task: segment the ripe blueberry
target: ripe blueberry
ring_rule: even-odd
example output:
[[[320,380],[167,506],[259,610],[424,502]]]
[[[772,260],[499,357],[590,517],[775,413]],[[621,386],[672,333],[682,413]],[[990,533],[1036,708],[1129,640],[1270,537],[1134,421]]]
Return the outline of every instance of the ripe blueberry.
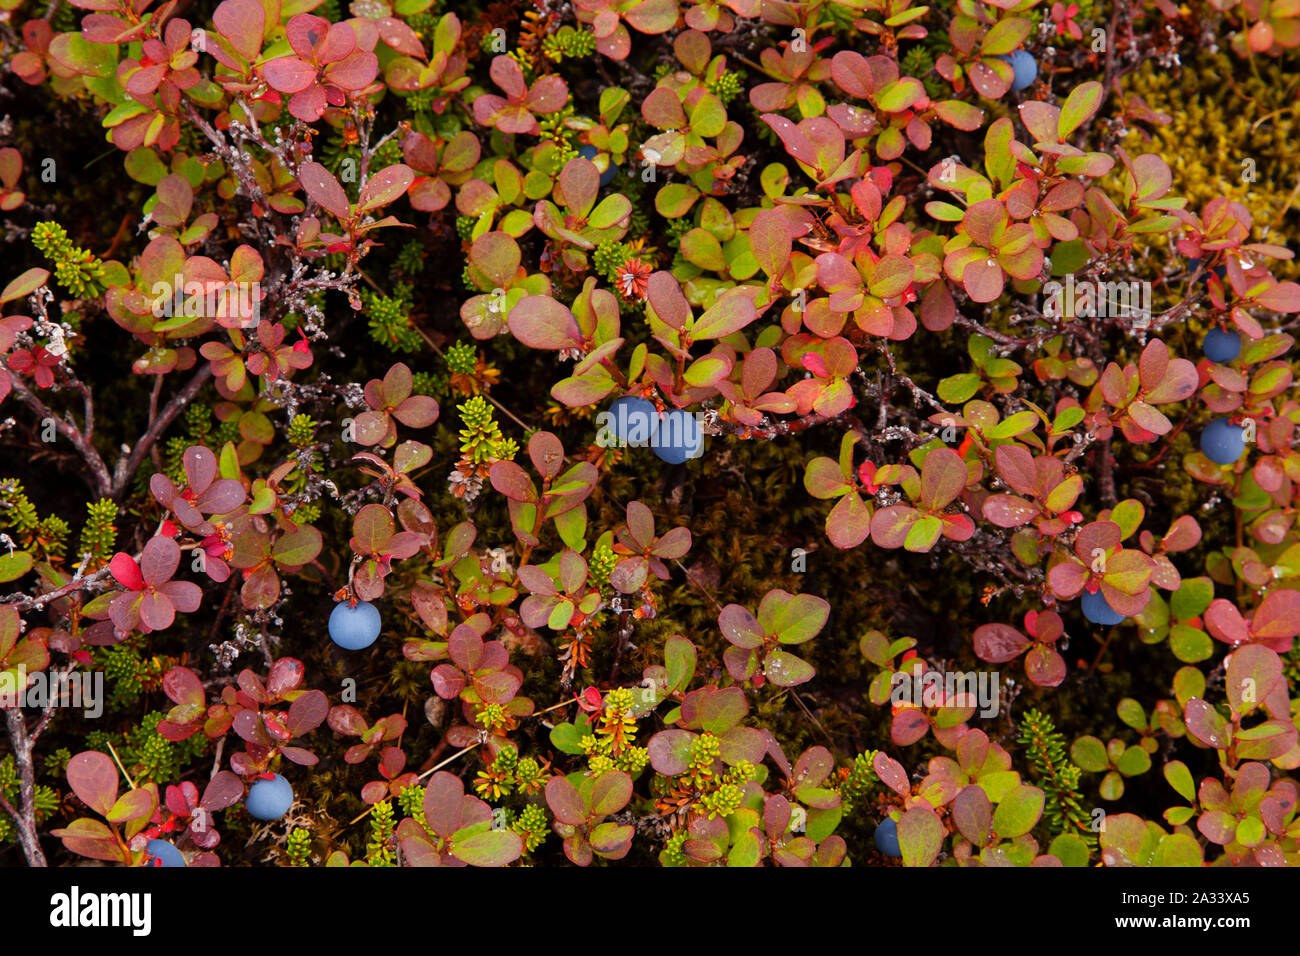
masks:
[[[659,415],[653,403],[646,399],[636,396],[624,396],[611,404],[608,410],[609,416],[609,426],[617,437],[628,446],[643,447],[649,445],[659,425]]]
[[[349,606],[347,601],[337,603],[331,614],[328,625],[329,634],[334,643],[347,650],[358,650],[372,645],[381,631],[381,620],[378,610],[368,602],[359,602],[355,608]]]
[[[887,816],[877,827],[873,838],[876,848],[887,856],[900,857],[901,853],[896,822]]]
[[[662,460],[670,464],[683,464],[687,459],[699,457],[703,447],[703,435],[699,424],[692,413],[679,409],[675,409],[666,413],[658,423],[658,427],[652,437],[652,447],[655,454]]]
[[[1022,49],[1014,51],[1009,55],[999,55],[999,58],[1007,62],[1012,66],[1014,74],[1011,86],[1012,92],[1019,92],[1029,87],[1037,77],[1038,69],[1035,59],[1027,52]]]
[[[279,819],[287,813],[294,800],[292,787],[283,776],[276,774],[273,779],[258,779],[250,787],[245,802],[245,806],[250,815],[259,820],[267,821]]]
[[[186,867],[187,863],[178,849],[170,843],[159,839],[153,839],[146,844],[146,852],[155,860],[146,860],[146,866],[177,867]]]
[[[1093,623],[1105,626],[1115,625],[1123,621],[1126,616],[1114,611],[1106,600],[1100,589],[1095,592],[1084,591],[1081,601],[1081,608],[1085,618]]]
[[[1241,426],[1232,424],[1227,418],[1219,418],[1211,422],[1201,434],[1200,445],[1202,452],[1213,461],[1222,465],[1228,465],[1237,461],[1245,450],[1244,431]]]
[[[1206,336],[1203,342],[1203,351],[1207,358],[1216,363],[1225,363],[1233,361],[1241,352],[1241,340],[1239,335],[1236,331],[1213,328]]]

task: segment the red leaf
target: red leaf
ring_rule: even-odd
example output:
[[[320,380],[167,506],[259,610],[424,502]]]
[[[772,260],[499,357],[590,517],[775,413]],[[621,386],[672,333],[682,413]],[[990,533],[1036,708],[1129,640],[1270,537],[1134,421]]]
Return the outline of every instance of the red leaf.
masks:
[[[1031,642],[1018,630],[1008,625],[1000,623],[990,623],[978,627],[972,636],[976,654],[982,660],[995,663],[1004,663],[1012,660],[1019,656]]]
[[[123,552],[117,552],[110,562],[110,572],[119,584],[132,590],[142,590],[145,585],[139,566],[131,556]]]
[[[346,194],[338,180],[323,166],[314,162],[306,162],[300,168],[298,178],[308,196],[324,209],[340,220],[346,220],[350,213],[350,205]]]
[[[69,784],[78,797],[88,806],[105,817],[116,802],[118,789],[117,770],[112,759],[107,755],[97,751],[85,751],[71,758],[67,767],[67,776]]]

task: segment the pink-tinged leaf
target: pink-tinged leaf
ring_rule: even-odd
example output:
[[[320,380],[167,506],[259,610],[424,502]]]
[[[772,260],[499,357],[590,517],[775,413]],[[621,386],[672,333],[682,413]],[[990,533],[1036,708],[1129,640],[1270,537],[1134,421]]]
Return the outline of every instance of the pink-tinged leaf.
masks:
[[[882,782],[901,796],[910,796],[911,790],[909,778],[903,766],[897,761],[882,752],[878,751],[872,761],[873,770]]]
[[[1005,280],[1003,270],[995,260],[980,258],[968,263],[963,271],[962,282],[967,292],[976,303],[987,303],[997,300],[1002,294]]]
[[[64,828],[51,831],[52,835],[61,839],[64,845],[69,851],[88,858],[112,862],[125,862],[125,852],[112,832],[106,824],[100,821],[87,818],[79,818]]]
[[[1198,384],[1198,374],[1194,364],[1184,359],[1171,359],[1158,384],[1143,393],[1143,400],[1150,405],[1158,405],[1184,401],[1195,392]]]
[[[1232,735],[1228,730],[1226,722],[1213,706],[1201,698],[1191,698],[1184,707],[1184,716],[1188,732],[1193,738],[1204,746],[1226,751],[1232,742]]]
[[[529,109],[541,114],[550,114],[562,109],[568,99],[568,87],[564,80],[556,74],[550,74],[540,77],[529,91],[524,103]]]
[[[958,792],[951,805],[952,821],[962,836],[977,847],[982,847],[988,842],[992,820],[992,806],[986,791],[977,784],[969,784]]]
[[[1231,644],[1238,644],[1247,641],[1250,636],[1246,621],[1233,603],[1225,599],[1220,598],[1212,601],[1204,615],[1205,627],[1215,639]]]
[[[655,734],[647,744],[650,763],[657,772],[670,776],[682,773],[688,769],[691,751],[695,735],[681,729],[668,729]]]
[[[267,62],[261,70],[268,84],[280,93],[296,94],[309,88],[316,79],[316,67],[295,56],[285,56]]]
[[[459,777],[445,771],[438,771],[433,775],[426,788],[423,804],[426,825],[441,837],[448,838],[461,829],[464,804],[464,786]]]
[[[174,667],[167,672],[162,681],[163,691],[175,704],[201,708],[205,699],[202,683],[194,672],[184,667]]]
[[[1270,592],[1266,595],[1253,616],[1250,627],[1251,635],[1256,639],[1269,641],[1280,640],[1288,640],[1300,633],[1300,592],[1292,589],[1279,589]]]
[[[102,816],[106,816],[116,802],[118,788],[117,769],[111,757],[98,751],[84,751],[70,759],[66,772],[68,782],[79,799],[89,807]]]
[[[976,629],[972,636],[976,655],[982,660],[994,663],[1003,663],[1013,660],[1025,651],[1031,642],[1018,630],[1008,625],[1000,623],[990,623],[982,625]]]
[[[1283,691],[1283,700],[1286,700],[1286,685],[1284,680],[1282,660],[1274,651],[1262,645],[1252,644],[1236,649],[1229,655],[1225,685],[1225,689],[1231,708],[1238,713],[1249,713],[1261,705],[1269,707],[1269,699],[1280,685]]]
[[[875,511],[871,521],[871,537],[879,546],[891,549],[901,547],[905,541],[908,533],[921,516],[917,510],[905,505],[894,505]]]
[[[926,457],[922,466],[921,485],[921,503],[931,510],[937,510],[946,506],[965,488],[967,480],[967,469],[960,456],[950,448],[943,447],[932,450]]]
[[[138,609],[143,630],[152,631],[166,630],[175,620],[175,608],[169,598],[158,592],[147,592],[141,596]]]
[[[867,539],[871,532],[872,513],[855,490],[842,497],[828,516],[826,526],[827,535],[832,544],[839,549],[849,549],[857,546]]]
[[[691,309],[676,278],[668,271],[657,271],[650,276],[647,287],[647,299],[656,316],[667,325],[680,331],[692,318]]]
[[[527,86],[522,69],[518,63],[508,56],[500,55],[493,58],[489,71],[491,78],[506,94],[510,101],[515,102],[521,101],[527,93]]]
[[[392,203],[407,191],[414,179],[414,172],[408,166],[399,163],[385,167],[368,180],[360,191],[358,207],[360,211],[370,211]]]
[[[788,266],[792,250],[792,240],[789,223],[786,217],[775,210],[763,210],[756,214],[750,227],[749,234],[751,251],[761,266],[769,276],[779,277]]]
[[[340,62],[330,64],[325,70],[323,79],[345,91],[359,91],[373,83],[378,74],[378,60],[374,53],[358,49]],[[342,105],[342,98],[333,105]]]
[[[179,547],[173,539],[161,535],[148,540],[142,552],[139,563],[141,575],[145,584],[156,586],[169,580],[176,572],[179,565],[181,554]]]
[[[1016,528],[1028,523],[1039,514],[1038,508],[1025,499],[1012,495],[999,494],[990,496],[983,501],[982,510],[985,517],[997,526],[1004,528]]]
[[[5,286],[4,290],[0,294],[0,305],[23,298],[44,284],[50,274],[48,270],[40,268],[33,268],[26,271]]]
[[[632,779],[626,772],[615,770],[608,770],[594,780],[591,792],[590,805],[593,816],[603,816],[618,812],[627,804],[632,792]]]
[[[569,309],[548,295],[536,295],[523,298],[509,313],[508,326],[517,339],[531,348],[545,350],[556,350],[580,347],[582,342],[581,330]]]
[[[500,461],[492,464],[489,475],[492,485],[499,492],[512,500],[526,502],[538,502],[538,493],[535,486],[523,468],[513,462]]]
[[[1286,281],[1280,282],[1257,294],[1254,299],[1260,306],[1270,311],[1285,314],[1300,312],[1300,285],[1294,282]]]
[[[1053,687],[1058,686],[1066,677],[1066,665],[1064,659],[1053,649],[1040,644],[1031,648],[1024,661],[1027,676],[1035,685]]]
[[[259,53],[265,30],[266,10],[257,0],[223,0],[213,13],[213,23],[220,35],[225,38],[246,61],[253,61]]]
[[[350,205],[346,194],[338,180],[323,166],[314,162],[308,162],[301,165],[299,172],[299,180],[308,196],[329,213],[341,221],[348,220],[350,213]]]
[[[293,737],[303,736],[316,728],[326,719],[329,709],[328,699],[324,693],[318,690],[311,690],[296,698],[290,706],[286,726]]]
[[[423,428],[428,427],[436,421],[440,410],[436,400],[429,396],[419,395],[414,395],[406,398],[392,410],[393,417],[406,426],[412,428]]]
[[[243,797],[244,787],[238,776],[229,771],[223,770],[217,773],[208,784],[204,791],[199,805],[210,811],[218,811],[233,805]]]
[[[547,803],[558,822],[571,826],[582,826],[587,822],[588,816],[587,807],[578,790],[565,777],[556,775],[546,785],[545,794]]]
[[[352,540],[354,549],[363,554],[380,554],[395,530],[395,522],[390,511],[379,503],[371,503],[362,507],[353,519],[353,536]]]
[[[414,30],[398,19],[391,17],[381,17],[376,22],[379,34],[384,43],[396,52],[423,59],[426,54]]]
[[[929,728],[929,721],[925,713],[915,707],[907,707],[894,714],[891,723],[891,739],[897,746],[908,746],[924,738]]]
[[[163,595],[178,613],[192,613],[197,610],[200,605],[202,597],[202,589],[194,582],[173,580],[158,586],[159,595]]]

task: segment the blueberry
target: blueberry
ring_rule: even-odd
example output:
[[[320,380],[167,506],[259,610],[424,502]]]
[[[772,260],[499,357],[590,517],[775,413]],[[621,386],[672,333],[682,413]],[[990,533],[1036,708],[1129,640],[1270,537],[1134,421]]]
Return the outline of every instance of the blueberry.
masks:
[[[332,611],[328,625],[329,634],[334,643],[347,650],[358,650],[368,647],[374,643],[381,630],[381,619],[378,610],[370,602],[361,602],[351,608],[346,600],[338,603]]]
[[[1030,87],[1038,75],[1038,69],[1035,59],[1027,52],[1021,49],[1014,51],[1009,55],[999,55],[999,58],[1010,64],[1013,68],[1014,75],[1010,89],[1014,92],[1018,92]]]
[[[251,786],[245,801],[245,806],[251,816],[259,820],[267,821],[279,819],[287,813],[294,800],[292,787],[283,776],[276,774],[273,779],[258,779]]]
[[[611,161],[607,169],[600,174],[600,185],[605,186],[612,182],[618,171]],[[594,162],[599,154],[599,151],[593,146],[588,144],[580,147],[578,151],[578,155]]]
[[[1239,334],[1235,331],[1214,328],[1206,336],[1203,342],[1203,351],[1207,358],[1216,363],[1225,363],[1233,361],[1241,352],[1241,342]]]
[[[876,848],[887,856],[900,857],[901,853],[896,822],[890,818],[886,818],[877,826],[873,838]]]
[[[155,839],[149,841],[146,846],[146,851],[154,860],[146,860],[146,866],[177,867],[186,867],[187,864],[182,854],[172,844],[162,840]]]
[[[653,403],[646,399],[636,396],[624,396],[611,404],[608,410],[610,427],[615,435],[625,444],[635,447],[644,447],[650,444],[652,437],[659,425],[659,415]]]
[[[674,409],[663,415],[652,438],[652,449],[660,459],[670,464],[683,464],[687,459],[699,457],[703,449],[703,435],[699,423],[692,413],[679,409]]]
[[[1200,445],[1202,452],[1211,460],[1222,465],[1228,465],[1237,461],[1245,450],[1244,431],[1239,425],[1233,425],[1227,418],[1219,418],[1211,422],[1201,434]]]
[[[1100,589],[1095,592],[1084,592],[1081,601],[1081,608],[1085,618],[1093,623],[1106,626],[1118,624],[1124,620],[1125,616],[1113,610],[1106,600]]]

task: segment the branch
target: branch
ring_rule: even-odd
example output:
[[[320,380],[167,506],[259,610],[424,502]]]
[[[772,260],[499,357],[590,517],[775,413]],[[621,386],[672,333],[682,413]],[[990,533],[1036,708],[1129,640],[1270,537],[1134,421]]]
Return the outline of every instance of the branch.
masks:
[[[59,417],[38,397],[28,388],[18,375],[10,373],[13,394],[41,418],[53,422],[57,431],[69,440],[85,461],[91,472],[91,488],[101,497],[109,496],[113,484],[104,461],[87,436],[93,426],[93,417],[87,420],[87,434],[83,434],[71,421]]]
[[[36,610],[52,602],[75,592],[90,590],[108,577],[110,572],[107,566],[86,577],[74,577],[72,581],[53,590],[34,597],[24,597],[15,603],[9,605],[21,613],[25,611]]]
[[[4,711],[9,737],[12,745],[21,781],[19,813],[13,816],[19,839],[29,866],[44,867],[48,864],[38,841],[35,812],[35,771],[32,758],[32,740],[28,734],[26,724],[20,708],[15,706]],[[7,810],[12,811],[12,807],[6,806]]]
[[[122,495],[135,472],[166,429],[214,374],[210,364],[204,364],[184,387],[171,399],[158,418],[152,422],[147,430],[138,441],[128,457],[124,456],[119,459],[108,497],[117,499]]]

